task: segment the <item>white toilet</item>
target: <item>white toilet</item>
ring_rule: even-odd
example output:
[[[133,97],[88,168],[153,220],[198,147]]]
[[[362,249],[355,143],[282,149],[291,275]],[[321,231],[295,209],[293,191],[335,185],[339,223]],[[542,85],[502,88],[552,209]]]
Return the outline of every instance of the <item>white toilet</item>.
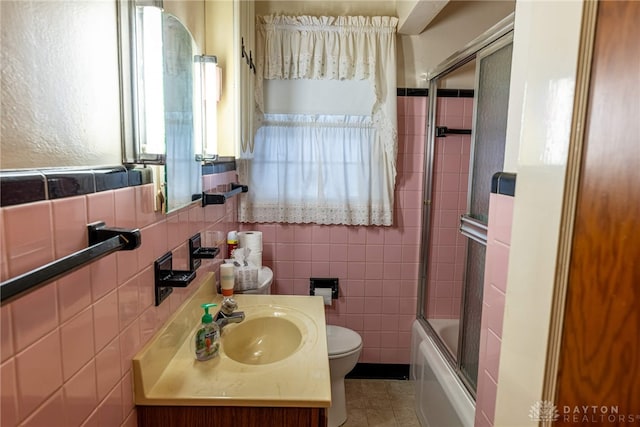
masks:
[[[336,427],[345,424],[347,417],[344,380],[346,375],[354,368],[358,360],[362,347],[362,338],[358,333],[350,329],[334,325],[326,325],[331,384],[331,393],[332,405],[329,409],[328,414],[328,427]]]
[[[257,288],[253,289],[245,290],[234,290],[234,293],[241,294],[270,294],[273,280],[273,272],[270,268],[266,266],[262,266],[258,271],[258,284]],[[221,291],[219,288],[218,290],[220,293]]]
[[[326,325],[331,387],[332,406],[328,409],[328,427],[338,427],[346,422],[347,416],[344,381],[345,377],[356,365],[362,348],[362,338],[357,332],[344,327],[333,325]],[[236,291],[236,293],[269,294],[273,279],[273,271],[264,265],[259,272],[258,279],[259,285],[257,289],[252,290]]]
[[[271,294],[271,287],[273,279],[273,273],[271,269],[266,266],[262,266],[258,272],[258,287],[255,289],[242,291],[237,293],[258,294]]]

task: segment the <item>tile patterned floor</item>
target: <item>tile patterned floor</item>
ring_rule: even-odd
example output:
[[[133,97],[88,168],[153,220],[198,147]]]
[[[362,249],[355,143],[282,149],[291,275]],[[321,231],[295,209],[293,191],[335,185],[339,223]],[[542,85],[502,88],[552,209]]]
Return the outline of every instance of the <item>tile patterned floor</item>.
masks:
[[[345,379],[345,389],[348,419],[342,427],[420,427],[414,408],[415,398],[414,385],[413,381],[393,380],[379,380]]]

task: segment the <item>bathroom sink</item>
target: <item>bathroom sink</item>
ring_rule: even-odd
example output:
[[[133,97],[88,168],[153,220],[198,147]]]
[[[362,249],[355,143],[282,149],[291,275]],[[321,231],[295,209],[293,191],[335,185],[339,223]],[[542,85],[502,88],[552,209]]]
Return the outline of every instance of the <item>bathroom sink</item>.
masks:
[[[238,294],[233,297],[246,318],[239,323],[230,323],[223,327],[221,333],[221,345],[218,357],[205,361],[196,361],[193,346],[193,335],[199,326],[203,303],[221,304],[222,296],[217,294],[215,276],[211,273],[199,288],[133,358],[135,401],[140,406],[151,406],[297,408],[328,408],[331,404],[331,389],[324,305],[320,296]]]
[[[237,362],[252,365],[262,365],[277,362],[291,356],[301,347],[303,334],[299,326],[285,317],[271,316],[259,316],[225,328],[222,340],[223,351],[229,358]]]

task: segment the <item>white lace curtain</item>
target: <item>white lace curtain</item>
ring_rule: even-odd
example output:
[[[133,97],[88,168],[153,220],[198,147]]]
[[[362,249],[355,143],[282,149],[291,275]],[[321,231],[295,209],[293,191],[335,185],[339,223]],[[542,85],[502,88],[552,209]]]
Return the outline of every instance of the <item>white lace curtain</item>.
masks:
[[[243,151],[239,164],[240,179],[249,185],[250,191],[241,198],[239,220],[245,222],[277,222],[367,225],[392,225],[397,150],[396,97],[396,47],[395,36],[397,17],[363,17],[257,16],[257,39],[255,92],[257,128],[253,152]],[[263,83],[264,79],[297,80],[312,80],[369,81],[374,100],[370,113],[363,115],[347,115],[339,108],[344,101],[339,95],[332,100],[334,114],[292,111],[287,114],[272,114],[265,110]],[[293,97],[308,96],[299,86]]]

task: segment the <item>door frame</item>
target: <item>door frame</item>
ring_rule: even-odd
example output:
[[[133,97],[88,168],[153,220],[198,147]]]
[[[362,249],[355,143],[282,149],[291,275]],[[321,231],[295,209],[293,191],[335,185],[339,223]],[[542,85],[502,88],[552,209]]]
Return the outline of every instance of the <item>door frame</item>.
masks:
[[[555,402],[566,305],[566,299],[569,282],[569,272],[577,204],[580,175],[583,155],[589,93],[598,4],[596,1],[586,1],[584,5],[577,68],[575,95],[567,164],[567,169],[561,218],[554,288],[552,300],[549,337],[549,344],[546,357],[545,371],[542,394],[542,401]],[[551,421],[543,421],[542,425],[552,425]]]

